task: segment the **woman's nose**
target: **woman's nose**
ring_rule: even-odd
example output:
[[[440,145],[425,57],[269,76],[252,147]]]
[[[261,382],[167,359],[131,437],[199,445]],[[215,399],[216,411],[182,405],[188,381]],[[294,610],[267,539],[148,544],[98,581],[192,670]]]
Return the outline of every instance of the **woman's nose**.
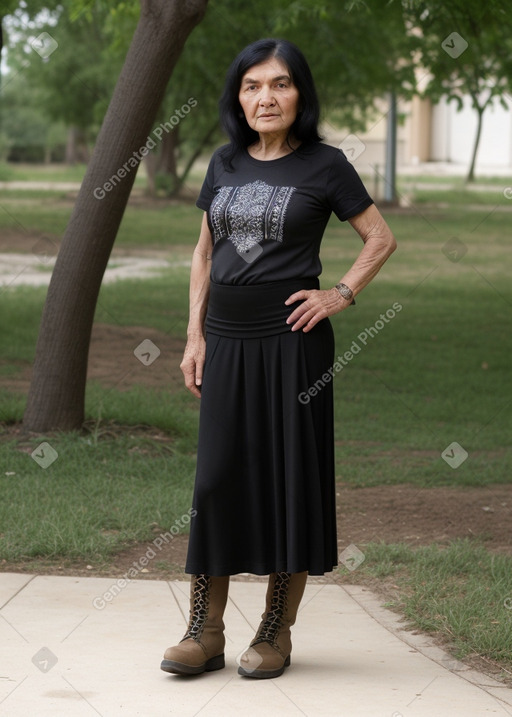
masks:
[[[259,100],[260,104],[267,106],[273,104],[275,101],[273,94],[270,88],[265,88],[263,87],[261,91]]]

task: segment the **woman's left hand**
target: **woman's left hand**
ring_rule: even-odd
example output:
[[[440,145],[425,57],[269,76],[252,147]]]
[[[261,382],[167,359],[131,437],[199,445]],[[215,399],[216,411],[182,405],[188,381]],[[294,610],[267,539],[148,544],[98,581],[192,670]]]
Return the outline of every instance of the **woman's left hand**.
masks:
[[[324,319],[341,311],[351,304],[349,301],[343,298],[335,288],[327,290],[301,290],[291,295],[285,302],[286,306],[292,304],[298,301],[303,301],[290,315],[287,320],[287,324],[293,324],[291,331],[296,331],[302,328],[304,332],[308,332],[319,322]]]

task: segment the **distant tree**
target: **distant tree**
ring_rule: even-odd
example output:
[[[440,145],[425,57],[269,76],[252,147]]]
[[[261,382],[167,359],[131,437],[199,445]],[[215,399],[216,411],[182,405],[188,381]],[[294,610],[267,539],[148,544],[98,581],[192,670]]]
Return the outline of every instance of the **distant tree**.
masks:
[[[458,109],[462,109],[464,97],[469,96],[477,117],[477,127],[466,181],[474,181],[476,161],[485,111],[497,101],[509,110],[504,94],[512,91],[512,14],[509,2],[502,0],[449,0],[418,0],[404,3],[404,13],[409,30],[418,38],[417,63],[428,72],[424,93],[437,102],[442,96],[457,103]]]
[[[226,70],[234,56],[249,42],[267,36],[280,37],[296,42],[304,51],[312,67],[319,91],[325,116],[340,124],[356,129],[363,129],[369,118],[379,112],[378,99],[394,88],[401,96],[410,95],[415,85],[410,49],[411,43],[405,31],[400,2],[384,3],[380,0],[352,2],[305,0],[275,0],[269,5],[268,0],[253,0],[250,4],[236,0],[217,0],[208,7],[203,21],[187,42],[156,120],[164,124],[191,95],[198,100],[197,109],[170,132],[164,132],[147,163],[153,188],[164,185],[170,195],[180,191],[194,162],[208,146],[223,140],[218,123],[218,99],[221,93]],[[135,0],[123,3],[113,10],[113,46],[122,49],[131,30]]]
[[[15,10],[18,5],[17,0],[4,0],[0,9],[0,58],[1,60],[4,43],[4,18],[9,15]]]
[[[27,20],[32,21],[40,12],[50,12],[56,9],[59,5],[59,0],[2,0],[0,7],[0,56],[6,44],[6,37],[4,21],[7,17],[23,17]]]
[[[324,110],[324,118],[334,125],[348,128],[350,134],[365,130],[370,123],[385,120],[390,138],[395,139],[387,144],[385,168],[386,200],[396,201],[396,113],[397,100],[410,99],[416,90],[413,49],[417,40],[406,31],[401,1],[397,0],[324,0],[321,4],[314,0],[294,0],[282,13],[280,25],[298,44],[306,47]],[[349,137],[348,144],[343,146],[349,157],[353,148]],[[383,111],[383,99],[388,100]]]
[[[8,150],[5,158],[14,161],[31,161],[35,162],[50,161],[53,151],[58,150],[61,155],[66,142],[66,129],[63,124],[51,121],[40,109],[44,104],[44,94],[38,89],[29,84],[25,74],[10,68],[9,74],[5,75],[2,96],[2,104],[4,108],[2,115],[2,131],[5,136]]]
[[[401,98],[410,98],[415,91],[414,63],[412,53],[416,41],[406,31],[401,1],[397,0],[325,0],[319,4],[316,0],[295,0],[282,10],[278,28],[306,50],[325,111],[341,126],[350,127],[353,131],[364,130],[370,120],[382,113],[382,97],[392,91]]]
[[[40,326],[32,377],[23,424],[26,430],[36,432],[79,429],[83,423],[88,351],[97,298],[108,259],[130,194],[138,164],[147,153],[147,139],[163,97],[166,86],[190,32],[201,21],[208,0],[141,0],[140,18],[102,126],[69,223],[65,232],[52,276]]]
[[[5,117],[4,78],[2,75],[2,63],[5,57],[5,50],[7,43],[7,35],[5,25],[6,18],[10,16],[15,11],[18,6],[18,0],[3,0],[0,9],[0,162],[7,158],[12,140],[5,130]]]
[[[239,0],[218,0],[208,6],[204,19],[188,40],[155,121],[155,129],[159,135],[156,146],[146,162],[152,190],[159,188],[169,195],[178,194],[186,182],[188,175],[196,160],[207,148],[223,140],[218,117],[218,100],[221,93],[227,68],[234,57],[245,45],[256,39],[274,34],[276,20],[286,4],[286,0],[275,0],[270,6],[267,0],[252,0],[251,4]],[[112,11],[112,50],[122,51],[130,34],[135,0],[123,3]],[[166,125],[171,117],[174,121],[191,97],[196,103],[195,108],[171,129],[159,130],[159,125]]]
[[[24,424],[29,431],[66,430],[79,428],[83,421],[86,373],[89,343],[96,302],[103,275],[141,159],[155,146],[154,126],[193,98],[199,106],[178,123],[179,133],[166,162],[170,162],[177,147],[186,146],[189,153],[184,170],[212,137],[217,128],[217,101],[228,64],[245,44],[262,36],[279,35],[297,42],[304,50],[313,67],[326,109],[336,110],[341,117],[363,119],[375,105],[375,98],[393,86],[408,93],[411,74],[408,59],[401,56],[405,43],[401,15],[393,9],[384,15],[377,0],[357,4],[358,15],[345,3],[340,10],[335,0],[326,0],[326,10],[309,0],[289,4],[288,0],[277,0],[270,9],[266,1],[218,0],[215,12],[209,16],[208,32],[193,34],[187,46],[187,62],[177,71],[165,105],[161,105],[167,83],[188,36],[205,12],[207,0],[141,0],[140,18],[89,165],[55,265],[42,318]],[[89,0],[75,0],[72,7],[82,6],[86,14],[92,11]],[[132,7],[133,0],[121,5]],[[128,12],[126,26],[131,26]]]
[[[107,57],[108,42],[102,29],[111,11],[101,3],[92,3],[87,11],[74,18],[67,7],[57,6],[54,10],[38,13],[32,22],[25,11],[20,10],[10,18],[10,26],[17,41],[9,47],[9,69],[13,68],[13,82],[31,87],[34,95],[42,100],[39,109],[40,121],[46,118],[51,122],[62,122],[67,129],[65,162],[86,161],[89,149],[93,145],[101,120],[100,110],[104,114],[114,87],[116,74],[121,67],[113,65],[111,57]],[[46,37],[46,43],[38,38]]]
[[[254,0],[249,4],[236,0],[217,0],[208,7],[203,21],[187,42],[155,121],[156,132],[161,124],[167,127],[156,139],[156,146],[146,160],[150,191],[163,190],[170,196],[180,192],[195,161],[208,147],[222,140],[218,119],[217,104],[228,65],[242,47],[253,40],[267,36],[280,36],[296,42],[306,53],[317,81],[325,116],[354,130],[362,129],[372,115],[378,116],[377,102],[383,94],[393,90],[402,97],[409,93],[414,83],[408,37],[405,33],[400,2],[383,3],[379,0],[325,1],[320,4],[315,0],[275,0],[270,6],[267,0]],[[59,40],[59,48],[41,68],[34,62],[29,69],[29,78],[47,94],[42,110],[70,126],[70,137],[91,136],[95,120],[104,114],[116,74],[130,41],[138,18],[139,4],[137,0],[128,0],[113,6],[99,0],[85,5],[79,0],[70,0],[70,6],[60,6],[52,14],[59,18],[58,27],[40,26],[38,32],[46,30]],[[169,130],[168,122],[192,96],[197,102],[197,109]],[[69,91],[60,92],[65,83]],[[34,8],[40,4],[31,0]]]

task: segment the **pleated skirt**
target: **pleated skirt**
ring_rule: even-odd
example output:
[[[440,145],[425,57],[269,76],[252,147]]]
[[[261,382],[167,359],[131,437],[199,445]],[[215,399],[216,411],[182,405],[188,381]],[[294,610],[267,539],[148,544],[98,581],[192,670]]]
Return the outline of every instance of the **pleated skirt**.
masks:
[[[318,288],[318,280],[311,279],[247,286],[211,285],[206,324],[206,357],[201,394],[197,462],[186,572],[192,574],[204,573],[215,576],[249,573],[260,575],[283,571],[291,573],[306,571],[313,575],[321,575],[337,566],[332,372],[335,344],[329,319],[319,322],[310,332],[292,331],[285,321],[297,305],[285,306],[284,301],[296,290]]]

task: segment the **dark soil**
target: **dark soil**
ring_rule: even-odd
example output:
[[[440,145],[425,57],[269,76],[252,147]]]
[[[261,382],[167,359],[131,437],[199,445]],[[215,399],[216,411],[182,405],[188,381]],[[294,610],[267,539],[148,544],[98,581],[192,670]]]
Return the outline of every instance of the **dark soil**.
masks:
[[[340,552],[351,543],[363,550],[368,542],[405,543],[411,546],[429,545],[434,542],[443,545],[456,538],[470,538],[480,541],[488,550],[510,554],[512,546],[511,529],[512,486],[495,485],[478,488],[455,488],[441,487],[424,489],[408,485],[354,488],[338,483],[338,538]],[[89,565],[83,562],[51,561],[1,562],[1,571],[30,572],[65,575],[96,575],[118,577],[124,574],[146,551],[152,544],[150,539],[144,543],[136,544],[117,554],[110,563]],[[178,534],[158,551],[157,556],[138,577],[153,579],[173,579],[183,577],[188,537]],[[330,582],[339,578],[346,582],[358,582],[358,574],[346,572],[346,576],[328,575],[323,579]],[[156,535],[161,532],[161,528],[155,528]]]
[[[512,546],[511,515],[512,501],[512,486],[502,485],[458,488],[444,487],[421,488],[411,485],[396,485],[361,488],[354,488],[340,482],[337,486],[338,539],[340,552],[351,543],[363,549],[368,542],[405,543],[414,547],[434,543],[444,545],[456,538],[476,539],[489,550],[501,553],[510,553]],[[89,361],[88,379],[100,382],[106,388],[127,389],[135,385],[151,388],[167,388],[172,392],[183,385],[179,364],[186,341],[146,327],[96,324],[93,329]],[[152,543],[150,539],[144,543],[132,545],[102,565],[62,560],[34,560],[14,563],[0,562],[0,571],[66,575],[123,576],[141,557]],[[186,535],[177,535],[169,544],[163,546],[158,555],[137,578],[168,579],[185,578],[184,567],[188,540]],[[365,584],[387,599],[394,600],[399,593],[392,580],[376,580],[364,575],[363,571],[342,571],[311,579],[317,581]],[[0,386],[24,393],[29,388],[30,366],[19,366],[16,374],[0,376]],[[31,251],[41,235],[23,236],[13,234],[0,240],[0,251]],[[134,349],[145,339],[151,339],[161,351],[161,356],[149,366],[143,365],[134,355]],[[496,673],[500,668],[482,664],[477,659],[475,668]],[[19,426],[4,426],[3,436],[19,433]],[[244,576],[238,579],[264,580],[255,576]],[[155,430],[161,440],[172,440]],[[130,426],[130,434],[138,429]],[[148,428],[139,427],[147,435]]]
[[[337,486],[338,539],[340,551],[351,544],[362,546],[370,542],[403,543],[413,546],[435,543],[445,544],[456,538],[474,538],[492,551],[510,552],[512,545],[511,519],[512,515],[512,486],[504,485],[459,488],[441,487],[422,488],[412,485],[395,485],[360,488],[354,488],[340,482]],[[179,367],[186,341],[146,327],[94,324],[90,348],[88,379],[100,382],[105,388],[128,389],[135,385],[151,388],[167,388],[172,392],[184,385]],[[11,564],[3,563],[0,567],[4,570],[42,571],[46,573],[122,575],[147,548],[146,543],[132,546],[115,557],[110,564],[91,567],[81,563],[42,561]],[[183,574],[188,537],[179,535],[159,552],[158,560],[152,560],[144,577],[161,579]],[[22,392],[28,389],[31,367],[27,365],[14,374],[0,377],[0,385]],[[145,339],[149,339],[158,346],[162,354],[149,366],[143,365],[134,355],[134,349]],[[14,426],[3,430],[15,435],[20,429]],[[139,427],[146,435],[148,428]],[[130,426],[130,434],[138,429]],[[158,438],[172,440],[164,435]],[[347,577],[355,579],[351,572]]]

